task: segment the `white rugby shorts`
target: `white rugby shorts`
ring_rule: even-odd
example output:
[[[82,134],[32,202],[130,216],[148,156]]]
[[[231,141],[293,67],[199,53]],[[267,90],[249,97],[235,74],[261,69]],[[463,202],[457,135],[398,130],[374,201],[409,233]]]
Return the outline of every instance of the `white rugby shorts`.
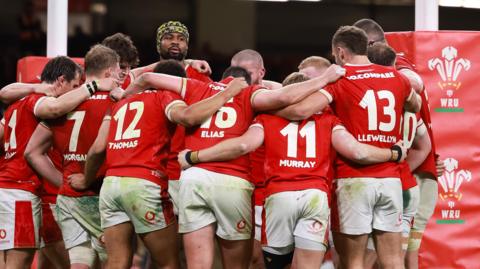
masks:
[[[24,190],[0,188],[0,250],[6,250],[20,248],[38,248],[40,245],[40,237],[39,232],[41,220],[41,201],[39,197],[30,192]]]
[[[276,193],[267,197],[264,204],[265,218],[263,227],[266,237],[266,246],[276,249],[280,249],[293,251],[294,248],[322,251],[326,250],[328,238],[328,231],[330,211],[327,194],[323,191],[318,189],[308,189],[299,191],[289,191]]]
[[[109,176],[104,179],[100,194],[100,209],[102,228],[107,228],[125,222],[131,222],[137,234],[148,233],[165,228],[176,221],[173,212],[173,206],[168,195],[167,189],[148,180],[138,178]]]
[[[336,188],[333,208],[332,213],[332,229],[337,232],[352,235],[370,234],[373,229],[389,232],[402,232],[402,219],[403,203],[401,182],[399,178],[344,178],[336,180]]]
[[[205,169],[192,167],[182,172],[180,180],[179,203],[179,233],[187,233],[195,231],[216,222],[216,234],[220,237],[226,240],[243,240],[252,238],[252,195],[254,187],[253,184],[246,180],[238,177],[214,172]]]

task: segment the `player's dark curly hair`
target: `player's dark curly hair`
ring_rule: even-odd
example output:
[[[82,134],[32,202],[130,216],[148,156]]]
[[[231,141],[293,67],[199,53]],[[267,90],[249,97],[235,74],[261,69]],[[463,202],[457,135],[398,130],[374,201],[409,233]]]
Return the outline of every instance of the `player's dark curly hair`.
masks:
[[[158,73],[168,74],[169,75],[181,77],[186,77],[186,72],[182,65],[177,61],[172,59],[167,59],[169,60],[162,60],[158,62],[155,66],[153,70],[153,72]]]
[[[129,64],[131,68],[138,66],[139,63],[138,50],[129,36],[122,33],[117,33],[107,37],[103,40],[101,44],[114,50],[120,57],[120,64],[125,63]]]

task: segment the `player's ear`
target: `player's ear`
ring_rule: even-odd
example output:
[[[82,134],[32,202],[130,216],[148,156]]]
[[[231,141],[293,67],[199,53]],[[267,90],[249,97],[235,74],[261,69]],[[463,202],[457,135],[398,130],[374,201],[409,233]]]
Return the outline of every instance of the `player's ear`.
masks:
[[[63,76],[65,75],[62,75],[58,77],[54,83],[54,86],[57,87],[61,87],[66,81],[65,77]]]
[[[338,49],[338,55],[340,59],[340,61],[341,59],[343,63],[344,62],[346,57],[346,52],[344,48],[342,47],[337,47]]]
[[[108,78],[112,76],[113,72],[112,68],[108,68],[105,70],[104,77],[107,78]]]
[[[264,67],[263,66],[260,70],[260,78],[263,79],[266,73],[266,71]]]

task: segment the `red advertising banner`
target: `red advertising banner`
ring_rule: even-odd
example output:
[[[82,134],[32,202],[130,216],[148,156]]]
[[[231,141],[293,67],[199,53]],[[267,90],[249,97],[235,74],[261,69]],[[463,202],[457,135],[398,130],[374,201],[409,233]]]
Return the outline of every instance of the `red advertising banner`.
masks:
[[[398,52],[402,52],[415,64],[417,71],[423,79],[428,93],[434,136],[438,154],[445,160],[446,173],[437,180],[439,193],[435,211],[427,226],[420,250],[419,268],[480,268],[480,185],[476,176],[480,174],[479,162],[480,158],[480,128],[480,96],[479,92],[480,54],[480,32],[465,32],[441,31],[439,32],[411,32],[389,33],[387,37],[388,43]]]

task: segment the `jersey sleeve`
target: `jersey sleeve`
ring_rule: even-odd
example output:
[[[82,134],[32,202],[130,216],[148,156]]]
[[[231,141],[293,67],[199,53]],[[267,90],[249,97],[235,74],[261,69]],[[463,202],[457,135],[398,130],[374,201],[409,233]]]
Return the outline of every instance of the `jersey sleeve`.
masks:
[[[346,129],[341,120],[335,115],[331,112],[324,112],[322,113],[326,113],[330,119],[332,131]]]
[[[26,103],[25,104],[27,109],[35,115],[36,115],[36,111],[39,105],[47,98],[48,98],[47,96],[34,94],[27,97],[28,98]]]
[[[206,86],[207,88],[209,83],[206,83],[198,80],[186,78],[182,78],[181,95],[180,93],[181,97],[182,98],[189,104],[199,101],[201,98],[200,96],[204,93]]]
[[[168,91],[158,91],[156,97],[161,108],[164,112],[167,118],[171,121],[170,114],[171,109],[174,107],[178,105],[186,105],[185,103],[178,94]]]
[[[402,91],[404,94],[404,98],[400,99],[403,100],[407,100],[407,99],[412,93],[413,89],[412,88],[409,80],[404,75],[399,72],[398,71],[399,76],[401,79],[404,86],[404,91]]]
[[[261,115],[256,116],[253,121],[251,125],[250,124],[249,128],[255,127],[258,127],[264,129],[263,120],[264,120],[264,116],[263,114],[259,114]]]
[[[257,85],[253,85],[249,87],[250,95],[250,104],[254,105],[253,104],[253,102],[256,95],[264,91],[268,91],[268,89],[263,86]]]
[[[322,89],[319,90],[319,92],[323,94],[327,98],[329,103],[332,103],[336,98],[336,88],[334,85],[336,84],[330,84],[328,85]]]
[[[397,54],[395,65],[395,68],[398,70],[405,69],[409,69],[413,71],[415,71],[415,66],[402,54],[404,53],[399,53],[401,54]]]

